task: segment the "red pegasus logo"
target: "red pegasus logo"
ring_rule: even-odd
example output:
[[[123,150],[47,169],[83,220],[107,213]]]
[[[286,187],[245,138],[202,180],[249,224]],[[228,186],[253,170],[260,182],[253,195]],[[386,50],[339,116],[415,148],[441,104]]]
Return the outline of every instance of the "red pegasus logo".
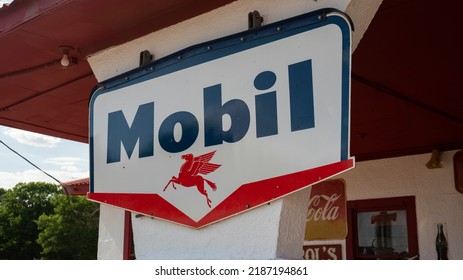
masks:
[[[204,178],[198,174],[206,175],[218,169],[222,165],[211,163],[209,162],[214,155],[216,151],[212,152],[195,157],[191,154],[185,154],[180,157],[186,161],[181,167],[179,172],[178,177],[172,176],[171,180],[168,182],[163,191],[165,191],[170,184],[176,190],[175,183],[181,185],[185,187],[189,187],[196,186],[199,192],[205,196],[207,200],[207,205],[211,208],[211,200],[209,199],[207,191],[206,192],[204,182],[206,182],[214,192],[217,188],[216,184],[213,182]]]

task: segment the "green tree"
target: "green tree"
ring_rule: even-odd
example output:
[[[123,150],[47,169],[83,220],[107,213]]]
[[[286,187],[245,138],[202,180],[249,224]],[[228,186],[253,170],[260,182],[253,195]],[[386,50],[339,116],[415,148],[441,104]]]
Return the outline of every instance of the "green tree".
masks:
[[[40,232],[37,242],[43,247],[42,257],[46,259],[96,259],[97,253],[98,230],[99,216],[99,205],[88,200],[84,197],[80,196],[71,196],[59,195],[52,198],[51,201],[54,206],[54,214],[44,214],[40,216],[37,222]]]
[[[53,206],[50,199],[61,191],[59,187],[52,184],[40,182],[33,182],[31,183],[18,183],[14,188],[6,190],[2,196],[0,202],[0,259],[38,259],[42,250],[41,246],[36,242],[39,232],[37,225],[35,221],[43,214],[49,214],[53,213]]]
[[[0,187],[0,201],[1,201],[3,196],[6,192],[6,189]]]

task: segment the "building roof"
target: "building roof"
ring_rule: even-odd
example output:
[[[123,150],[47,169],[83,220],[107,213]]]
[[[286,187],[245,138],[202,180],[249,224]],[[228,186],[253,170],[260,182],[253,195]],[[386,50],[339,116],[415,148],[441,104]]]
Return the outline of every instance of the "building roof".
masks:
[[[86,195],[89,191],[89,178],[82,178],[84,179],[79,179],[71,181],[65,182],[63,184],[66,190],[67,194],[72,195]]]

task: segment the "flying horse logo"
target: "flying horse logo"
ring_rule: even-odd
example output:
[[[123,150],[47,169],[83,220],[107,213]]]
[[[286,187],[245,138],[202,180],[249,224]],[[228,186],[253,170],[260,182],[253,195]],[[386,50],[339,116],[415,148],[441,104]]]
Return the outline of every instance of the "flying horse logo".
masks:
[[[210,187],[214,192],[217,188],[216,184],[213,182],[204,178],[198,174],[206,175],[218,169],[221,165],[208,162],[212,159],[216,151],[212,152],[195,157],[191,154],[185,154],[180,157],[186,161],[181,167],[179,172],[178,177],[172,176],[171,180],[168,182],[163,191],[166,191],[167,187],[172,184],[172,187],[176,190],[175,184],[181,185],[185,187],[191,187],[196,186],[199,192],[205,196],[207,200],[207,205],[211,208],[211,201],[205,188],[205,181]]]

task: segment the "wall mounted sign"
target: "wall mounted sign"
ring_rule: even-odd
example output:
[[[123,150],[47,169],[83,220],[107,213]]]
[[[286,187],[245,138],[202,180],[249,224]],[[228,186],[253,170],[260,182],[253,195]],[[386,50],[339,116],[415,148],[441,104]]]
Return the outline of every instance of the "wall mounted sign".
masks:
[[[303,258],[307,260],[341,260],[343,259],[342,254],[342,245],[340,244],[325,244],[321,245],[304,245],[303,247],[303,251],[304,253]]]
[[[305,236],[305,240],[340,240],[345,239],[347,232],[347,219],[345,185],[344,181],[340,179],[328,180],[312,186],[311,194],[309,202]]]
[[[274,200],[352,168],[355,162],[349,155],[350,73],[351,33],[350,24],[344,15],[333,10],[325,9],[188,48],[102,83],[102,87],[93,92],[90,104],[90,178],[91,188],[88,199],[191,227],[199,228]]]

